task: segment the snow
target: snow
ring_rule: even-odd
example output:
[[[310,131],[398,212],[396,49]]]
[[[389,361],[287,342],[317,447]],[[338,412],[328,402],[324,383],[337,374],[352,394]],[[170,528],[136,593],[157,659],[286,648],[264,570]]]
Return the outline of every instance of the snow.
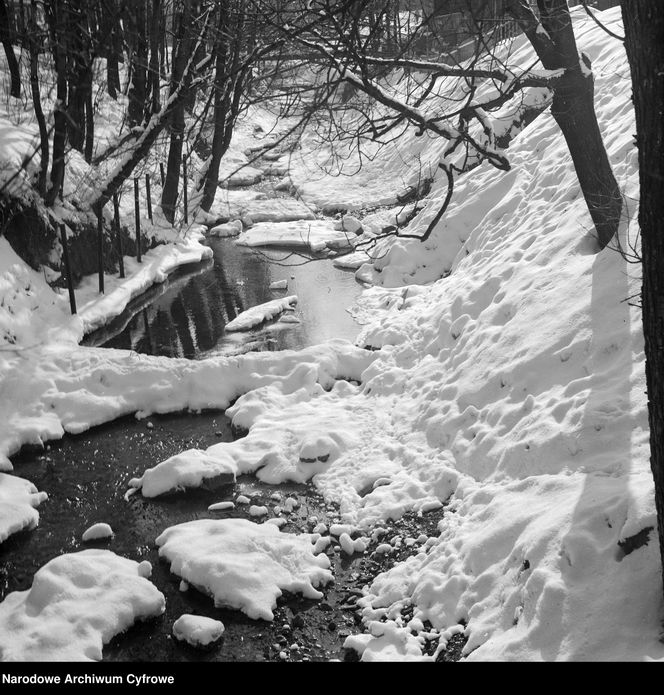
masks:
[[[272,621],[277,598],[285,591],[302,594],[305,598],[320,599],[324,595],[315,588],[333,580],[328,558],[324,555],[315,555],[311,536],[307,534],[285,534],[272,524],[258,524],[242,519],[208,520],[202,519],[167,528],[156,540],[160,555],[170,562],[172,571],[192,585],[212,596],[216,606],[225,606],[241,610],[250,618]]]
[[[4,473],[0,473],[0,543],[4,542],[9,536],[25,529],[34,529],[39,523],[39,514],[36,509],[41,503],[47,499],[47,493],[38,491],[34,484],[22,478]]]
[[[375,621],[369,624],[369,633],[364,635],[354,635],[347,637],[344,643],[344,648],[356,651],[361,657],[361,661],[371,662],[424,661],[433,661],[432,657],[422,656],[422,649],[423,641],[419,638],[413,636],[408,629],[398,626],[395,621],[379,622]]]
[[[208,506],[208,511],[221,511],[230,510],[235,508],[235,504],[230,501],[223,501],[221,502],[212,504]]]
[[[244,394],[229,411],[235,425],[250,430],[244,439],[211,447],[207,452],[271,482],[312,479],[327,500],[339,503],[342,522],[363,530],[408,511],[422,512],[449,501],[437,534],[426,539],[420,552],[375,579],[360,602],[369,634],[356,642],[365,658],[422,658],[422,641],[396,622],[403,605],[413,605],[413,619],[442,632],[464,620],[468,660],[614,660],[664,657],[659,635],[661,591],[645,400],[643,342],[639,313],[625,301],[640,289],[638,271],[610,249],[598,255],[588,232],[593,228],[563,138],[549,113],[542,114],[509,148],[512,170],[499,174],[486,163],[456,181],[454,203],[426,243],[403,239],[377,242],[377,260],[363,272],[378,285],[363,297],[365,313],[373,317],[357,343],[381,349],[360,376],[360,385],[341,383],[326,391],[314,385],[286,391],[274,383]],[[591,56],[597,80],[595,104],[610,158],[627,202],[639,196],[629,79],[622,46],[576,13],[579,47]],[[447,187],[435,181],[428,203],[405,230],[420,235],[441,205]],[[306,464],[299,456],[311,446],[311,437],[328,442],[329,460]],[[644,530],[649,542],[626,555],[623,541]],[[619,9],[601,16],[613,27],[619,24]],[[528,64],[528,51],[518,45],[512,56]],[[394,622],[379,628],[373,623],[382,618]],[[634,206],[628,202],[626,213],[633,219]]]
[[[83,533],[81,538],[83,542],[95,541],[96,540],[111,538],[114,536],[114,532],[109,524],[103,522],[99,522],[92,525]]]
[[[312,207],[294,198],[270,197],[263,197],[259,194],[246,201],[233,204],[229,202],[227,210],[222,206],[216,205],[216,209],[231,217],[246,220],[250,220],[253,224],[270,222],[275,223],[282,223],[303,220],[316,220],[316,215]]]
[[[178,640],[187,642],[190,645],[196,647],[205,647],[219,640],[222,636],[225,630],[224,624],[220,621],[205,617],[189,614],[183,614],[173,623],[173,635]]]
[[[198,450],[189,450],[173,456],[154,467],[146,470],[140,478],[134,478],[129,481],[130,488],[140,490],[144,497],[156,497],[170,492],[183,490],[187,488],[198,487],[205,482],[226,483],[235,481],[234,469],[229,465],[225,466],[219,464],[218,460],[213,458]]]
[[[239,219],[232,222],[219,224],[212,227],[208,230],[208,236],[223,237],[221,238],[237,236],[243,231],[243,224]]]
[[[165,607],[164,595],[147,579],[151,573],[150,562],[139,563],[119,556],[108,550],[91,549],[57,557],[38,570],[29,590],[9,593],[0,606],[0,660],[7,661],[99,661],[102,657],[102,647],[116,635],[126,630],[138,620],[142,620],[163,614]]]
[[[334,229],[334,223],[328,220],[308,220],[290,222],[269,222],[259,223],[244,231],[235,242],[241,245],[252,247],[271,246],[307,249],[313,253],[319,253],[326,250],[335,250],[351,248],[352,242],[357,236],[352,233]]]
[[[292,295],[266,302],[244,311],[239,314],[224,327],[227,332],[240,331],[247,331],[268,321],[273,319],[286,311],[293,310],[298,300],[298,296]]]
[[[372,352],[337,342],[295,353],[255,355],[191,363],[76,347],[86,321],[94,324],[94,306],[75,319],[67,318],[66,302],[2,247],[4,292],[23,287],[12,300],[17,313],[0,325],[11,330],[0,355],[3,396],[0,406],[0,453],[7,457],[25,443],[39,443],[131,412],[150,413],[209,407],[227,408],[234,426],[249,431],[245,438],[185,452],[143,473],[142,490],[152,478],[163,492],[201,483],[210,475],[252,473],[268,483],[313,481],[328,503],[339,504],[342,546],[355,550],[357,532],[377,538],[376,525],[409,512],[425,513],[447,502],[437,533],[382,542],[376,554],[419,543],[412,556],[375,578],[359,601],[367,632],[345,642],[366,660],[424,660],[425,623],[447,640],[463,622],[467,660],[594,660],[661,659],[661,584],[646,413],[643,341],[639,314],[626,300],[640,291],[639,270],[610,249],[596,255],[591,223],[563,137],[546,111],[514,140],[508,151],[512,169],[499,173],[486,163],[455,181],[455,195],[446,214],[426,242],[393,237],[368,243],[386,224],[407,221],[400,207],[362,219],[363,236],[340,239],[329,221],[256,225],[240,236],[240,243],[292,245],[318,250],[366,240],[364,256],[345,257],[350,268],[369,257],[356,276],[374,282],[355,315],[369,322],[356,344],[377,349]],[[274,520],[261,525],[239,520],[201,520],[173,527],[159,537],[160,552],[184,580],[255,617],[269,617],[281,590],[320,595],[314,588],[331,577],[325,558],[316,556],[331,538],[280,533]],[[408,133],[378,153],[354,177],[325,175],[319,168],[329,155],[307,142],[293,160],[292,177],[304,199],[326,210],[357,209],[374,204],[396,205],[397,196],[424,175],[432,174],[432,191],[403,232],[421,235],[442,204],[447,188],[435,172],[446,142]],[[638,178],[629,74],[623,48],[579,12],[574,12],[579,48],[591,57],[596,78],[595,104],[607,149],[626,202],[623,236],[634,235]],[[35,523],[34,489],[22,489],[25,502],[7,527],[9,533]],[[532,51],[518,38],[508,59],[517,66],[533,63]],[[620,10],[601,12],[601,22],[620,31]],[[0,496],[7,494],[20,478],[0,477]],[[633,551],[625,541],[639,533],[648,541]],[[285,560],[299,558],[297,580]],[[412,605],[413,616],[405,625],[400,611]]]

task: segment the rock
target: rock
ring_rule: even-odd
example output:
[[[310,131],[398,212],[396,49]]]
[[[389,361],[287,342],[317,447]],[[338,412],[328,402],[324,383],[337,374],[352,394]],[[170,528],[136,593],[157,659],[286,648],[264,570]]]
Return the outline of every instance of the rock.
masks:
[[[177,619],[173,625],[173,636],[180,641],[184,641],[195,647],[205,647],[219,640],[225,631],[225,627],[221,621],[216,620],[202,616],[197,616],[189,614],[184,614]]]
[[[209,229],[208,234],[210,236],[214,236],[223,238],[237,236],[243,232],[243,224],[241,220],[235,220],[230,222],[222,224],[219,224]]]
[[[110,538],[114,536],[112,529],[107,523],[96,523],[87,529],[82,536],[82,541],[85,542]]]

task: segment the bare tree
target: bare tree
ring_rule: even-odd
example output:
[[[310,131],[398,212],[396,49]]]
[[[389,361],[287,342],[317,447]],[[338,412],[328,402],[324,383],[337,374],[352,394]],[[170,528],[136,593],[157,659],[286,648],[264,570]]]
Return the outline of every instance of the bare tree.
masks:
[[[664,578],[664,239],[661,228],[661,221],[664,214],[664,69],[664,5],[636,0],[622,0],[622,12],[625,30],[625,46],[631,70],[639,159],[640,199],[639,210],[639,223],[641,234],[641,254],[643,274],[642,298],[643,329],[645,341],[646,372],[650,434],[650,463],[654,479],[662,573]]]
[[[300,13],[300,23],[312,14],[325,19],[303,31],[298,26],[296,8],[282,30],[292,44],[309,53],[330,71],[326,83],[334,80],[351,86],[352,100],[344,99],[341,107],[352,109],[351,128],[337,128],[333,136],[362,141],[387,141],[408,126],[450,141],[444,156],[448,157],[463,147],[466,156],[463,166],[454,165],[464,171],[485,159],[498,169],[508,170],[511,165],[505,149],[513,134],[548,104],[565,137],[588,208],[594,223],[599,247],[604,248],[617,232],[622,208],[622,199],[603,143],[593,104],[594,80],[589,59],[579,53],[566,0],[537,0],[537,14],[526,0],[505,0],[501,3],[484,0],[457,0],[454,7],[465,10],[471,55],[463,61],[451,50],[444,61],[418,55],[422,26],[431,34],[446,31],[447,23],[433,15],[423,16],[417,25],[386,39],[385,20],[394,16],[392,4],[386,0],[312,0],[305,5],[309,15]],[[495,46],[497,40],[513,32],[512,24],[527,36],[540,62],[527,66],[508,65]],[[490,115],[521,96],[525,90],[533,88],[548,90],[548,97],[535,102],[522,98],[511,128],[500,131]],[[332,105],[329,114],[337,115],[340,107]],[[458,26],[455,41],[458,49],[461,40]],[[438,36],[441,45],[446,37]]]

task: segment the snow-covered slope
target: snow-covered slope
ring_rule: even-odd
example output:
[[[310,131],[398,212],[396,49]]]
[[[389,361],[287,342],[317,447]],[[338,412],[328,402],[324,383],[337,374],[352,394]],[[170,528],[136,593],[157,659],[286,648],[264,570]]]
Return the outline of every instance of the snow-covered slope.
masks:
[[[435,546],[373,582],[365,616],[398,615],[400,601],[413,602],[416,616],[443,630],[463,620],[469,640],[464,652],[474,659],[619,659],[664,656],[660,642],[661,591],[651,476],[648,461],[641,313],[628,302],[639,289],[638,266],[628,264],[615,250],[591,254],[591,224],[563,138],[550,114],[543,115],[511,147],[512,172],[497,174],[485,165],[458,183],[455,205],[427,244],[396,242],[376,269],[386,285],[424,282],[445,265],[452,275],[410,296],[402,291],[372,290],[373,303],[392,300],[392,309],[380,324],[370,327],[361,338],[366,343],[393,347],[366,372],[364,390],[379,401],[398,393],[392,421],[407,448],[422,446],[447,453],[460,478]],[[634,233],[638,187],[628,69],[622,46],[584,19],[575,26],[581,48],[591,56],[596,76],[596,107],[609,155],[625,197],[624,236]],[[436,208],[435,200],[408,231],[422,231]],[[626,540],[643,531],[648,544],[631,552]],[[603,14],[606,24],[620,30],[619,8]]]

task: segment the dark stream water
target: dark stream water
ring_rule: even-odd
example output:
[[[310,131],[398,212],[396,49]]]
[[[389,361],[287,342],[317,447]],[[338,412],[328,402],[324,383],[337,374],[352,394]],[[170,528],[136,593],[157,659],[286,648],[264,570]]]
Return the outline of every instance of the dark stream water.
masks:
[[[156,499],[145,499],[138,494],[125,501],[128,479],[166,458],[187,448],[203,448],[232,438],[227,418],[221,412],[151,416],[152,428],[132,417],[123,418],[78,436],[67,436],[41,452],[25,451],[13,459],[16,472],[49,493],[49,498],[40,508],[40,525],[34,530],[16,534],[0,546],[0,600],[11,591],[29,589],[35,572],[55,556],[92,547],[107,548],[118,554],[139,561],[147,559],[153,564],[152,582],[166,595],[166,613],[161,617],[138,624],[113,640],[104,650],[105,661],[239,661],[284,660],[280,653],[286,650],[288,660],[326,660],[340,655],[344,636],[358,631],[356,615],[346,607],[365,559],[342,559],[338,553],[330,552],[336,582],[326,587],[324,601],[313,601],[293,596],[283,596],[272,623],[251,620],[239,611],[215,608],[211,599],[193,589],[179,591],[180,580],[159,557],[153,540],[168,526],[200,518],[248,517],[245,506],[226,512],[207,512],[207,507],[214,502],[233,499],[238,492],[250,496],[254,504],[264,504],[272,510],[278,502],[269,498],[276,489],[284,496],[295,496],[301,502],[282,531],[297,532],[310,529],[306,521],[312,514],[329,521],[335,518],[311,486],[294,485],[266,486],[249,476],[214,490],[199,489]],[[222,641],[209,651],[196,650],[171,638],[172,622],[184,612],[220,619],[227,628]],[[111,539],[87,544],[80,541],[83,531],[98,520],[108,522],[116,535]],[[301,649],[289,649],[296,642]]]
[[[353,273],[335,268],[329,259],[315,259],[291,255],[286,251],[270,249],[257,250],[239,246],[229,239],[210,239],[208,243],[214,251],[214,260],[181,270],[165,283],[133,302],[123,315],[104,328],[86,337],[84,344],[130,349],[140,353],[197,359],[222,354],[236,354],[250,350],[277,350],[303,347],[334,338],[354,339],[360,328],[348,312],[362,288],[355,280]],[[242,311],[272,299],[297,294],[299,301],[295,314],[300,323],[270,322],[259,328],[248,332],[225,333],[224,327]],[[270,290],[271,283],[283,280],[288,282],[287,290]]]

